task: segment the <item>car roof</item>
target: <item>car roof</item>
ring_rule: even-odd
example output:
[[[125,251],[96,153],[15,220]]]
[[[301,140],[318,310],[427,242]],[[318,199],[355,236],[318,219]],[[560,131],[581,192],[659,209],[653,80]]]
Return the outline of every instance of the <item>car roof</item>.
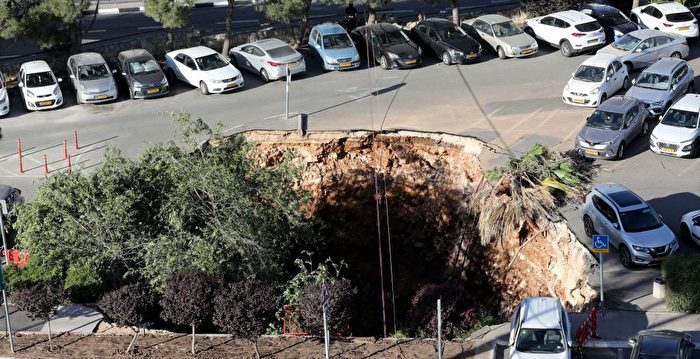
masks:
[[[259,47],[264,50],[268,50],[277,48],[285,46],[289,46],[287,43],[279,39],[275,38],[270,38],[268,39],[264,39],[256,41],[253,44]]]
[[[370,28],[373,32],[377,33],[390,32],[401,31],[401,28],[393,24],[383,22],[385,23],[375,23],[370,25],[362,26],[355,29],[362,30],[360,29]]]
[[[685,95],[671,106],[671,108],[685,111],[694,112],[700,112],[700,94],[694,94],[690,93]]]
[[[686,339],[686,335],[683,333],[672,331],[657,331],[647,330],[638,334],[639,346],[639,350],[640,354],[643,354],[655,356],[667,356],[675,354],[678,352],[681,341]]]
[[[75,60],[78,66],[83,65],[101,64],[105,62],[104,58],[99,53],[91,52],[87,52],[85,53],[81,53],[73,55],[69,58]]]
[[[584,8],[588,8],[596,12],[602,12],[600,13],[609,12],[619,12],[619,9],[609,5],[596,3],[586,3],[588,4],[584,4],[580,7]]]
[[[24,68],[26,73],[50,72],[51,70],[49,66],[46,62],[47,61],[39,60],[35,60],[37,61],[33,61],[27,62],[22,64],[21,67]]]
[[[638,101],[636,98],[625,96],[615,96],[608,99],[601,104],[597,110],[604,111],[624,114],[631,108],[638,105]]]
[[[583,65],[596,66],[605,67],[615,60],[619,60],[619,55],[614,54],[602,53],[598,53],[586,59],[582,64]]]
[[[643,71],[657,74],[670,75],[674,70],[678,66],[685,63],[685,61],[681,59],[667,58],[662,58],[654,63]]]
[[[511,21],[511,19],[502,15],[498,14],[486,14],[488,15],[483,15],[478,17],[477,19],[487,22],[491,24],[500,23],[508,21]]]
[[[669,14],[683,12],[688,12],[689,10],[684,6],[683,5],[676,2],[667,2],[665,3],[657,3],[653,4],[656,8],[660,10],[663,14]]]
[[[561,326],[560,321],[560,304],[558,298],[544,297],[531,297],[525,298],[522,308],[523,311],[521,319],[523,328],[532,329],[547,329],[558,328]]]
[[[143,57],[151,58],[152,56],[147,50],[143,49],[131,49],[133,50],[128,50],[120,52],[117,56],[126,60],[138,58],[145,58]]]
[[[594,186],[593,188],[604,196],[614,204],[618,209],[631,210],[648,207],[646,202],[622,184],[612,183],[605,183]]]
[[[669,338],[688,339],[692,341],[692,337],[688,334],[684,332],[682,332],[671,330],[643,330],[637,333],[637,337],[644,336],[648,336],[665,337]]]
[[[429,18],[422,21],[420,23],[431,27],[440,28],[450,27],[454,26],[454,23],[446,19],[440,18]]]
[[[216,51],[210,48],[203,46],[195,46],[197,47],[193,47],[181,49],[174,51],[177,53],[182,53],[191,57],[195,57],[196,58],[208,55],[215,53],[217,53]]]
[[[563,11],[551,14],[550,16],[554,16],[568,21],[572,23],[572,25],[589,22],[596,21],[596,20],[588,15],[578,11],[572,10]]]
[[[674,37],[666,33],[662,32],[658,30],[650,29],[639,29],[641,30],[636,30],[629,33],[627,33],[638,38],[642,40],[652,37],[657,36],[663,36]]]
[[[323,35],[329,34],[342,33],[346,32],[344,28],[338,24],[337,23],[333,23],[327,22],[328,23],[324,23],[316,25],[312,28],[319,32]]]

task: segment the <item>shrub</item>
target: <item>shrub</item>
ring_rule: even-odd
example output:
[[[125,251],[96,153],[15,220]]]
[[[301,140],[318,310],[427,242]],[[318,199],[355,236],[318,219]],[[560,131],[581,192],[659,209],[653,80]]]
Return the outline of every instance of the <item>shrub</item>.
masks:
[[[61,271],[57,268],[46,269],[35,262],[31,261],[23,268],[19,268],[13,264],[9,264],[4,268],[6,284],[10,292],[31,283],[42,281],[49,281],[60,278],[62,275]]]
[[[104,289],[104,282],[98,270],[92,265],[88,263],[77,263],[69,266],[67,271],[64,285],[64,289],[68,298],[73,302],[83,303],[88,302],[93,302],[97,300]]]
[[[152,325],[158,313],[157,298],[148,285],[140,283],[136,284],[125,285],[104,295],[98,303],[99,307],[105,314],[109,318],[118,324],[124,326],[130,326],[134,327],[134,336],[126,352],[129,353],[137,337],[140,327],[146,327]]]
[[[441,298],[443,330],[443,334],[446,339],[457,337],[476,325],[478,320],[478,312],[473,300],[468,295],[463,286],[457,282],[447,282],[439,284],[426,284],[418,289],[411,302],[411,320],[415,330],[418,335],[433,337],[437,337],[437,299]]]
[[[522,0],[522,6],[525,11],[535,16],[539,16],[565,10],[577,9],[579,4],[585,3],[583,0]]]
[[[662,265],[662,272],[665,282],[666,303],[672,310],[696,313],[700,312],[700,271],[697,270],[700,268],[700,253],[695,255],[673,256],[669,257]]]
[[[26,312],[30,319],[35,320],[39,319],[46,320],[48,324],[49,349],[53,351],[51,337],[51,326],[50,317],[55,314],[56,308],[63,302],[64,296],[63,286],[61,282],[57,280],[52,281],[28,282],[19,287],[13,294],[13,300],[19,309]]]
[[[340,335],[346,335],[350,333],[349,326],[352,315],[352,305],[358,291],[348,279],[332,279],[326,282],[330,296],[329,307],[327,315],[328,329],[330,333],[336,333]],[[322,299],[323,283],[318,283],[314,282],[306,285],[302,291],[299,300],[299,307],[302,311],[302,321],[305,329],[310,333],[318,335],[323,335],[323,322]]]

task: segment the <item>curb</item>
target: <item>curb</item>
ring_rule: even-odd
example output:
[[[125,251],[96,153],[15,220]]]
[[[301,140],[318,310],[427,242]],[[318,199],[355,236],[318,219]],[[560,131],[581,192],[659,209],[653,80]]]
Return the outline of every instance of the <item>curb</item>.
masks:
[[[84,10],[82,15],[93,15],[97,13],[98,15],[115,14],[124,13],[143,12],[145,7],[141,6],[139,7],[109,8],[105,9],[91,10]],[[215,1],[198,3],[194,3],[193,9],[194,8],[225,7],[228,5],[228,1],[223,1]],[[252,4],[255,2],[251,0],[236,0],[235,5],[245,5]]]

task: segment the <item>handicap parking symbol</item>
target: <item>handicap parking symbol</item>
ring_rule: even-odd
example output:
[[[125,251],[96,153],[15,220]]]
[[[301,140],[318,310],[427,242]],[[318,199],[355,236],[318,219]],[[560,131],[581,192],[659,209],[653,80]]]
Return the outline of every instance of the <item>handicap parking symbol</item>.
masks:
[[[597,253],[608,253],[609,251],[609,237],[606,235],[593,235],[592,238],[592,246],[593,244],[592,252]]]

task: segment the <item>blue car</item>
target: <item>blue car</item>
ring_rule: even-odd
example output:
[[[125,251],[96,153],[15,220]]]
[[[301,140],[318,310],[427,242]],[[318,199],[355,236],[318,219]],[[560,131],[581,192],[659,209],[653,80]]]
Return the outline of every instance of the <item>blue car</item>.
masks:
[[[352,40],[344,28],[338,24],[334,23],[324,23],[314,26],[311,30],[308,42],[312,53],[322,66],[324,70],[343,70],[356,68],[360,66],[360,59],[359,54]]]
[[[634,23],[617,8],[607,5],[592,3],[580,5],[579,11],[584,13],[596,19],[604,29],[606,36],[606,42],[610,43],[628,33],[639,29],[639,27]]]

